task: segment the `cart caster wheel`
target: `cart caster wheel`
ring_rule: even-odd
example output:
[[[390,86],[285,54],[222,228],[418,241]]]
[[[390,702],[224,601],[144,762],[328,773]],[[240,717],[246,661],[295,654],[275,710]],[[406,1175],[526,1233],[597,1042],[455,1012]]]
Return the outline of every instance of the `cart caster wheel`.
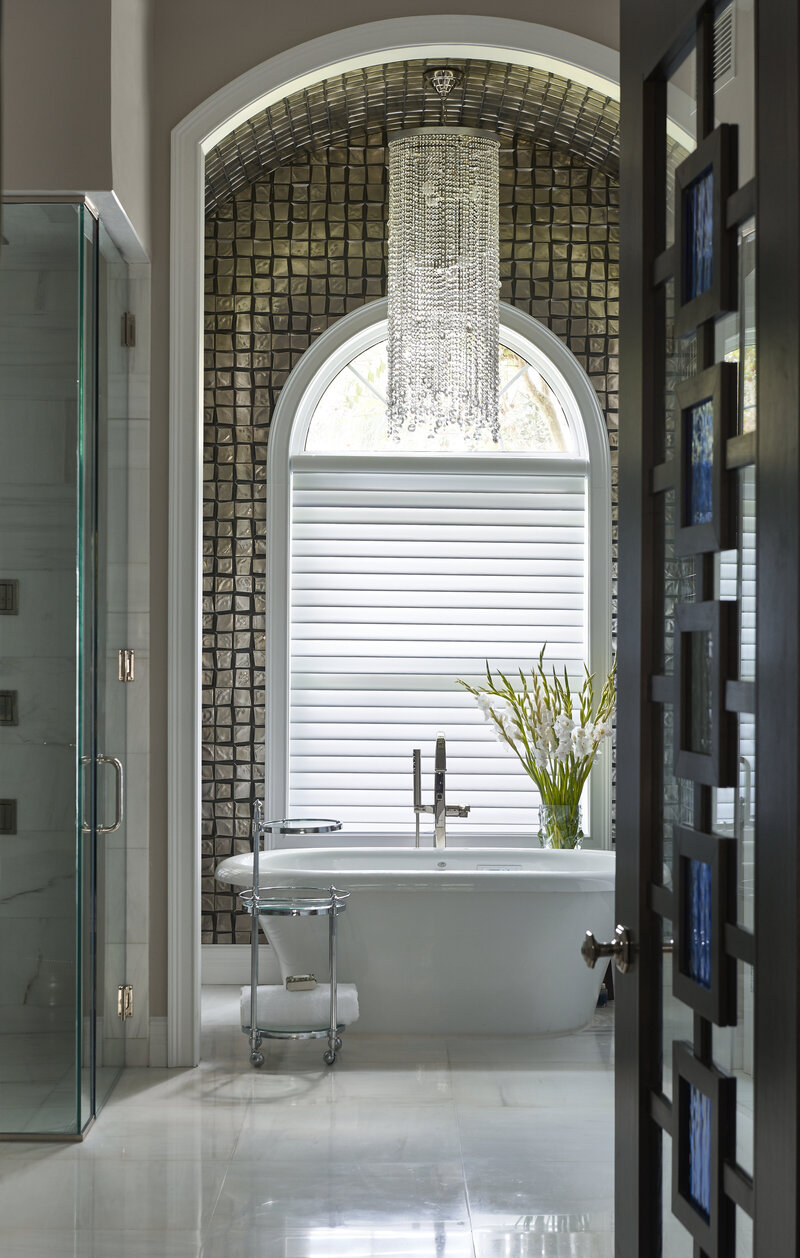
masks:
[[[336,1053],[328,1049],[323,1055],[323,1059],[326,1065],[331,1065],[335,1062],[336,1058]]]
[[[334,1045],[336,1050],[340,1050],[342,1047],[342,1038],[337,1036],[335,1040]]]
[[[250,1054],[250,1060],[253,1067],[260,1068],[264,1065],[265,1059],[264,1054],[260,1052],[256,1052]]]

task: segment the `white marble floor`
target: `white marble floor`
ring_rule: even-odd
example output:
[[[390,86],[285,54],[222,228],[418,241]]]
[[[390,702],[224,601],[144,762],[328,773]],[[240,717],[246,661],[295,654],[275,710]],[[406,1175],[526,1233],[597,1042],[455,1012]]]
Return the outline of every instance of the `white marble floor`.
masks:
[[[611,1258],[613,1251],[613,1008],[598,1012],[590,1029],[572,1037],[386,1037],[349,1034],[334,1068],[323,1066],[321,1043],[267,1044],[267,1063],[260,1073],[249,1067],[246,1041],[237,1026],[237,990],[211,987],[204,992],[203,1064],[193,1071],[129,1070],[84,1143],[70,1146],[0,1145],[0,1252],[4,1258],[277,1258],[562,1258]]]

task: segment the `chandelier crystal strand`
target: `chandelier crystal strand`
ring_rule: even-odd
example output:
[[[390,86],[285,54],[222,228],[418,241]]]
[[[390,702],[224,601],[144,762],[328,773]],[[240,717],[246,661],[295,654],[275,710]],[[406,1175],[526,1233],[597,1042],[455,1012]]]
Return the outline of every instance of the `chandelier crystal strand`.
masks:
[[[488,429],[495,442],[499,435],[498,395],[499,287],[499,139],[491,133],[450,127],[421,129],[399,133],[390,140],[388,298],[388,422],[390,436],[398,440],[401,429],[426,431],[431,437],[446,425],[457,424],[467,439],[479,437]]]

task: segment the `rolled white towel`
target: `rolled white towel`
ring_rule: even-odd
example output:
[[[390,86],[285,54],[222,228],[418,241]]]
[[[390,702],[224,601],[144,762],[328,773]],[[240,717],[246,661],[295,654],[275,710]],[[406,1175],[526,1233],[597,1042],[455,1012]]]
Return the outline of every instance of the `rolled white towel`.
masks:
[[[329,1027],[330,1007],[330,983],[320,983],[312,990],[293,992],[287,991],[283,985],[264,985],[257,988],[257,1025],[269,1030],[292,1031],[321,1030]],[[337,1022],[348,1026],[355,1022],[359,1016],[357,988],[354,984],[340,982],[337,986]],[[241,1025],[250,1026],[251,987],[247,985],[241,988]]]

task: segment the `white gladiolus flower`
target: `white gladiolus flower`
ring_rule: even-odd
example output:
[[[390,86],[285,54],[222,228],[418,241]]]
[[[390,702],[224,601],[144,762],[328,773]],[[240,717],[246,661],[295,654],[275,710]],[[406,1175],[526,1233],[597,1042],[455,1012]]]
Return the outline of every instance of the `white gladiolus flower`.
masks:
[[[590,727],[585,728],[577,727],[573,730],[572,737],[572,742],[573,748],[577,757],[582,758],[591,754],[594,746]]]
[[[542,798],[562,803],[565,807],[576,808],[593,762],[599,751],[602,740],[611,736],[611,718],[614,708],[616,664],[609,672],[596,702],[592,679],[587,669],[580,690],[572,690],[573,682],[559,677],[554,669],[551,681],[545,673],[542,648],[537,665],[530,669],[530,681],[520,672],[520,687],[501,674],[494,675],[486,662],[486,687],[474,687],[463,680],[458,682],[475,697],[482,714],[505,749],[515,753],[526,772],[538,787]],[[553,840],[555,846],[571,846],[571,836],[565,835]]]

